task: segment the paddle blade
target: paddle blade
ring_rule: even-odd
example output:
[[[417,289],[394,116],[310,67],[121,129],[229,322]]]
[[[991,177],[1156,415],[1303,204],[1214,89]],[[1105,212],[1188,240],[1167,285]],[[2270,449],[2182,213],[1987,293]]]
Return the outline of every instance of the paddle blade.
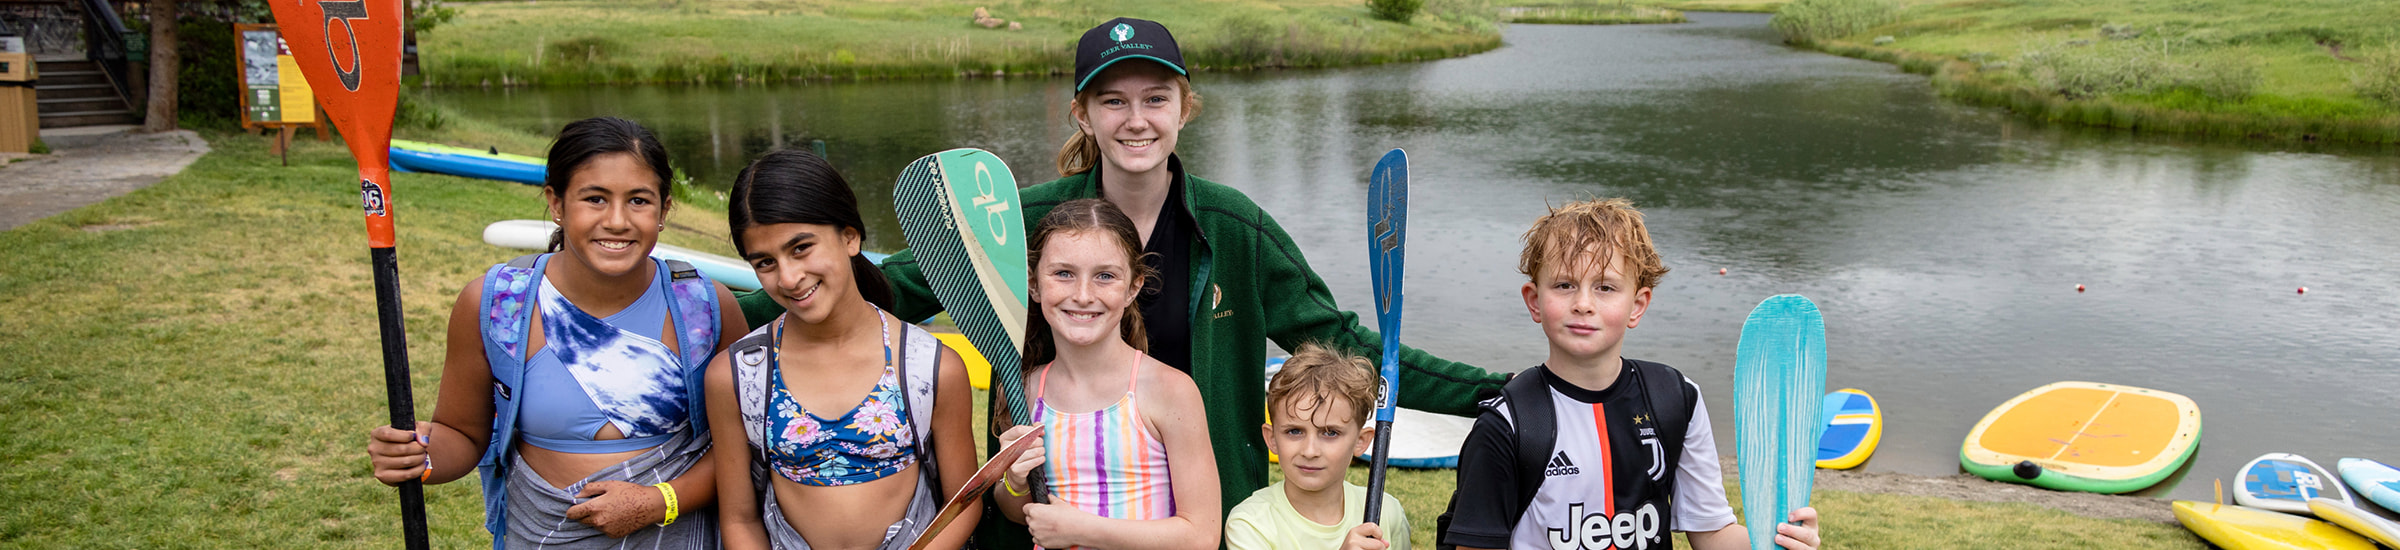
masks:
[[[1378,398],[1377,421],[1390,422],[1394,417],[1399,338],[1404,300],[1403,285],[1406,228],[1408,213],[1408,161],[1404,150],[1393,149],[1380,158],[1371,172],[1368,209],[1370,266],[1378,323],[1383,345],[1382,362],[1383,389]]]
[[[1813,482],[1819,422],[1825,389],[1825,352],[1824,320],[1814,303],[1799,295],[1781,295],[1769,298],[1756,307],[1743,326],[1735,367],[1738,465],[1746,525],[1754,550],[1775,548],[1776,525],[1785,521],[1793,510],[1808,505]]]
[[[359,166],[371,247],[386,248],[395,245],[389,208],[388,149],[401,76],[403,0],[278,0],[269,2],[280,33],[315,96],[344,137]]]
[[[1028,315],[1028,253],[1025,224],[1014,176],[998,157],[980,149],[956,149],[922,157],[904,168],[894,187],[894,204],[904,233],[936,297],[974,347],[986,356],[1013,420],[1019,425],[1030,423],[1023,395],[1021,354]]]

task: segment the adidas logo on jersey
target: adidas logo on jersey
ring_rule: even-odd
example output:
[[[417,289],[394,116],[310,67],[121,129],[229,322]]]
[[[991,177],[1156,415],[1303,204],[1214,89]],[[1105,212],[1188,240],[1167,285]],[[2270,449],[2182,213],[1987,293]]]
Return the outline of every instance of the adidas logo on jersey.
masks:
[[[1572,462],[1564,451],[1559,451],[1549,462],[1545,471],[1545,477],[1553,477],[1567,475],[1580,475],[1580,469]]]
[[[1655,504],[1645,503],[1638,511],[1614,514],[1614,517],[1597,513],[1585,515],[1582,502],[1569,505],[1568,515],[1572,523],[1565,529],[1547,529],[1547,538],[1553,550],[1608,550],[1623,549],[1646,550],[1651,541],[1659,537],[1662,525]]]

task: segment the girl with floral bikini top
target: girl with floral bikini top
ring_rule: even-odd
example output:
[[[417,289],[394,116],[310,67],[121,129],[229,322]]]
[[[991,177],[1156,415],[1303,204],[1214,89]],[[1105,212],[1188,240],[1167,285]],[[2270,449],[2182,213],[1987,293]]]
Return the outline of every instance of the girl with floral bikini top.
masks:
[[[729,225],[735,246],[757,272],[766,292],[787,311],[740,341],[710,364],[705,381],[707,407],[718,455],[719,508],[725,548],[734,549],[900,549],[914,542],[949,496],[957,493],[976,466],[970,421],[972,399],[964,366],[928,333],[884,312],[892,299],[888,284],[860,252],[865,230],[850,187],[821,157],[789,150],[767,153],[741,172],[729,194]],[[964,545],[976,512],[961,518],[969,527],[945,531],[930,547],[953,550]]]

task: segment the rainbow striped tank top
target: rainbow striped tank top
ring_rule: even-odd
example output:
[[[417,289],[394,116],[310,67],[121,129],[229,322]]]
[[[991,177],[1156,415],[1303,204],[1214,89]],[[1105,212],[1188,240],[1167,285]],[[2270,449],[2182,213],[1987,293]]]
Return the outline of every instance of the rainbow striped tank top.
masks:
[[[1042,397],[1049,369],[1044,367],[1036,394],[1036,417],[1046,429],[1045,450],[1054,502],[1068,503],[1099,516],[1116,519],[1151,520],[1173,517],[1175,510],[1166,453],[1162,442],[1146,428],[1136,403],[1134,385],[1130,380],[1124,397],[1110,407],[1087,413],[1067,413],[1048,407]],[[1134,381],[1145,355],[1136,355]]]

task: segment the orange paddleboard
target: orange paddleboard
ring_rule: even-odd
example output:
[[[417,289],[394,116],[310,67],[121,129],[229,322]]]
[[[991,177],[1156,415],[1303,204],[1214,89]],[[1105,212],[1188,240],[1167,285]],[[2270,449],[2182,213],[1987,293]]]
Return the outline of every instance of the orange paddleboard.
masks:
[[[2196,447],[2201,431],[2201,416],[2195,403],[2185,396],[2162,391],[2118,385],[2068,381],[2042,386],[2001,404],[1974,427],[1962,445],[1961,462],[1967,471],[1992,480],[2032,484],[2052,489],[2121,494],[2154,485],[2185,462]]]

